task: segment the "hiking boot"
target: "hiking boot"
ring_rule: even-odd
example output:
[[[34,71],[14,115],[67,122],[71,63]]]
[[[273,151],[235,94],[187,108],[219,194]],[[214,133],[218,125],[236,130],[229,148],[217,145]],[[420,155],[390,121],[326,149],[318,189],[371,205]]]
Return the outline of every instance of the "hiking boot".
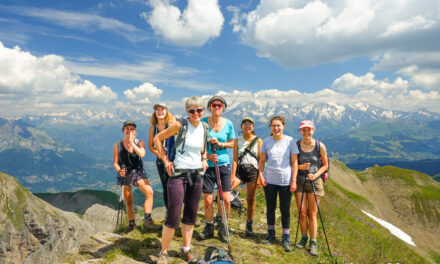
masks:
[[[265,239],[264,243],[268,245],[276,243],[277,241],[276,242],[275,230],[268,230],[268,233]]]
[[[317,243],[316,239],[311,239],[309,245],[310,249],[310,253],[311,255],[316,256],[318,255],[317,248]]]
[[[147,218],[149,219],[144,219],[143,224],[143,230],[146,231],[158,231],[162,230],[162,226],[154,223],[155,222],[151,219],[153,218]]]
[[[217,229],[219,229],[222,222],[222,220],[221,216],[217,214],[214,219],[214,225],[215,229],[219,230]]]
[[[288,234],[283,234],[282,242],[283,248],[286,252],[290,252],[292,251],[289,240],[290,239],[290,235]]]
[[[224,223],[221,223],[218,233],[218,235],[221,241],[225,243],[227,242],[227,236],[226,227]]]
[[[193,258],[191,249],[187,250],[189,251],[184,251],[182,247],[180,254],[183,259],[188,262],[190,260]]]
[[[125,232],[126,234],[134,230],[136,226],[135,222],[134,221],[130,221],[128,226]]]
[[[206,224],[203,231],[199,235],[200,240],[204,240],[206,239],[213,238],[214,236],[214,224],[212,223],[206,223]]]
[[[253,237],[254,235],[254,233],[252,227],[253,222],[252,220],[248,220],[246,221],[246,225],[245,236],[248,237]]]
[[[168,264],[168,256],[167,252],[162,252],[162,250],[159,254],[159,258],[158,259],[157,264]]]
[[[306,248],[308,240],[308,236],[306,234],[305,236],[303,235],[302,234],[300,242],[296,244],[296,247],[300,249],[302,249]]]

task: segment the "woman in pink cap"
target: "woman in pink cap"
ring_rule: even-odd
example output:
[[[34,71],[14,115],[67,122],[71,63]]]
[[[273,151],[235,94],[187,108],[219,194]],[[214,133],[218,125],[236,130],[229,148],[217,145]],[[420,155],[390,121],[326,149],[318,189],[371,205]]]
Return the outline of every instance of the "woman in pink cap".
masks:
[[[328,162],[325,144],[314,139],[313,135],[315,131],[315,127],[313,122],[309,120],[305,120],[300,123],[299,130],[303,139],[297,142],[299,151],[298,158],[298,164],[297,188],[295,195],[298,209],[300,212],[300,227],[302,236],[300,242],[296,244],[296,248],[306,248],[308,239],[308,232],[310,236],[309,248],[312,255],[317,255],[317,243],[316,239],[317,231],[317,203],[319,203],[320,197],[324,196],[323,180],[322,180],[321,176],[328,168]],[[312,181],[313,183],[317,201],[315,201],[315,196],[313,192]],[[304,192],[303,200],[301,205],[301,198]]]

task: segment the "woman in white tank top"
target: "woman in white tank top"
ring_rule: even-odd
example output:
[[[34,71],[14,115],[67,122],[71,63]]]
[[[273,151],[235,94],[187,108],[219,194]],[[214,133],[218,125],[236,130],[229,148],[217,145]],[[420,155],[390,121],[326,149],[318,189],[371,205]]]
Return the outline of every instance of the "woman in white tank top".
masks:
[[[241,126],[243,135],[234,140],[232,172],[232,189],[236,188],[243,182],[245,182],[247,187],[247,205],[248,203],[247,217],[245,234],[248,238],[254,236],[252,226],[255,208],[255,199],[257,187],[258,169],[258,161],[262,144],[262,140],[255,135],[254,128],[254,123],[253,119],[249,117],[242,118]]]
[[[167,185],[168,195],[168,204],[166,221],[162,232],[161,245],[161,251],[159,255],[158,263],[168,263],[168,258],[167,249],[175,233],[175,229],[179,227],[179,222],[183,205],[184,205],[181,230],[183,241],[183,246],[181,252],[182,257],[187,261],[192,258],[191,254],[191,241],[199,203],[202,191],[203,181],[199,176],[204,174],[208,166],[206,159],[207,152],[204,149],[205,144],[204,129],[201,119],[204,109],[201,99],[195,96],[189,98],[185,104],[189,119],[175,122],[169,127],[158,134],[154,138],[154,143],[161,159],[163,160],[169,177]],[[184,142],[177,146],[174,162],[169,160],[164,150],[161,142],[174,135],[178,135],[182,126],[182,123],[187,121],[187,131]]]

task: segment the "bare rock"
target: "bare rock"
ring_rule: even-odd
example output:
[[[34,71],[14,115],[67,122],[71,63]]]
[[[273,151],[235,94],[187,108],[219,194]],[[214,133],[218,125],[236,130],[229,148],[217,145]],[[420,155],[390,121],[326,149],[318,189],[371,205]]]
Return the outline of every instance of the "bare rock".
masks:
[[[94,204],[86,210],[84,215],[84,219],[88,221],[95,231],[96,232],[112,232],[115,230],[117,217],[117,211],[107,206],[99,204]]]

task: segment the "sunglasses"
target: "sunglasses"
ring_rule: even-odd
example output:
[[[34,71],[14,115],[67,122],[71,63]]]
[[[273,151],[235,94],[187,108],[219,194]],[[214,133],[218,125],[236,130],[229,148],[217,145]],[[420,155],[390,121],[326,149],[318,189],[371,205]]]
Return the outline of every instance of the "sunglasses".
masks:
[[[211,106],[211,108],[222,108],[223,106],[223,104],[216,104],[212,103]]]
[[[196,109],[190,109],[189,108],[188,113],[193,114],[195,114],[197,112],[198,113],[202,113],[203,112],[203,108],[198,108]]]

